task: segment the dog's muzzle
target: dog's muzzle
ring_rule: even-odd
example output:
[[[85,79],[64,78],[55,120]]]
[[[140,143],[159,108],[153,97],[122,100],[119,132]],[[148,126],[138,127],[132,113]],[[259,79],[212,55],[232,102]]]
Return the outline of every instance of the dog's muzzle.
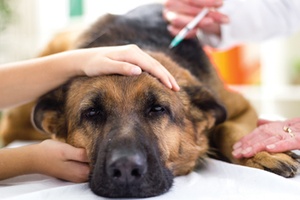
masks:
[[[113,198],[140,198],[156,196],[167,192],[172,185],[173,181],[173,176],[170,170],[166,168],[163,161],[161,159],[161,154],[156,144],[145,142],[133,137],[134,139],[128,139],[125,141],[122,139],[118,139],[115,137],[113,141],[106,143],[105,142],[98,144],[98,147],[95,153],[94,162],[90,179],[90,188],[96,195]]]

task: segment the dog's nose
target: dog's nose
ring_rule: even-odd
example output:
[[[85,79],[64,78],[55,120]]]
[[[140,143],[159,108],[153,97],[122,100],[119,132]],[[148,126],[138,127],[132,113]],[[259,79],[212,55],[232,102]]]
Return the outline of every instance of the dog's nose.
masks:
[[[106,170],[109,177],[114,181],[121,184],[130,184],[137,183],[146,174],[147,170],[147,162],[145,157],[142,153],[138,152],[122,151],[118,150],[120,151],[113,151],[111,155],[108,157],[107,161]]]

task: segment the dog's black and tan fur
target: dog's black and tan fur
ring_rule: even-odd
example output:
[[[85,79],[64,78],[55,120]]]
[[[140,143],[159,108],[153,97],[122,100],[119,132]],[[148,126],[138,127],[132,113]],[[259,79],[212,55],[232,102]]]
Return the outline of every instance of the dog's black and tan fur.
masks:
[[[148,5],[134,10],[123,16],[108,15],[102,18],[80,38],[78,48],[131,44],[135,44],[147,52],[165,66],[175,77],[181,88],[179,92],[172,91],[161,84],[157,79],[146,73],[139,76],[126,77],[117,75],[113,75],[89,78],[85,77],[75,78],[64,85],[40,98],[36,104],[33,114],[33,121],[37,128],[71,144],[77,147],[83,147],[87,149],[92,171],[89,182],[93,192],[98,195],[110,197],[148,197],[161,194],[169,190],[172,185],[174,176],[185,175],[194,169],[200,159],[206,157],[209,150],[214,150],[216,154],[229,161],[235,163],[267,170],[286,177],[293,176],[298,166],[297,161],[285,153],[272,155],[266,152],[262,152],[249,159],[237,160],[232,157],[232,145],[240,138],[255,128],[257,119],[257,115],[248,102],[240,95],[225,88],[201,47],[196,39],[185,40],[177,47],[173,49],[168,48],[172,38],[166,29],[167,25],[161,15],[162,9],[160,5]],[[1,133],[7,135],[12,130],[1,127]],[[4,118],[5,123],[13,123],[13,119]],[[127,48],[136,48],[134,45]]]

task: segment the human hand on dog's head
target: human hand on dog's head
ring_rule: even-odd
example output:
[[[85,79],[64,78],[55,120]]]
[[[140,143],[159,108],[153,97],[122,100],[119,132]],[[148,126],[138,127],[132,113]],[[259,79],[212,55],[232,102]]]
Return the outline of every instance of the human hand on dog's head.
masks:
[[[125,46],[104,47],[94,48],[75,50],[72,52],[78,52],[72,56],[74,65],[79,67],[79,75],[95,76],[102,75],[112,74],[131,75],[138,75],[142,73],[142,70],[147,72],[156,77],[165,85],[169,88],[175,91],[179,91],[179,87],[173,76],[169,73],[167,69],[159,63],[159,62],[143,51],[136,45],[123,45]]]
[[[243,157],[248,158],[253,156],[257,153],[261,151],[265,151],[273,153],[285,152],[291,150],[300,149],[300,118],[289,119],[291,120],[282,121],[278,121],[258,120],[258,127],[253,131],[244,137],[233,146],[233,156],[237,158],[241,158]]]
[[[68,181],[77,183],[84,182],[88,181],[88,177],[90,172],[90,167],[89,169],[87,154],[85,149],[80,148],[76,148],[66,143],[61,142],[53,140],[46,140],[36,145],[36,148],[32,155],[34,159],[32,166],[35,172],[51,176]]]
[[[209,12],[197,25],[195,29],[190,31],[186,37],[189,38],[196,36],[197,29],[201,29],[204,33],[213,34],[219,36],[221,35],[220,28],[220,24],[225,24],[229,22],[229,18],[225,15],[221,13],[214,9],[219,7],[223,5],[223,0],[196,0],[192,1],[182,0],[165,0],[163,14],[165,18],[170,24],[168,27],[168,29],[173,36],[177,35],[180,31],[182,29],[191,21],[195,18],[197,14],[201,12],[204,7],[213,8]]]

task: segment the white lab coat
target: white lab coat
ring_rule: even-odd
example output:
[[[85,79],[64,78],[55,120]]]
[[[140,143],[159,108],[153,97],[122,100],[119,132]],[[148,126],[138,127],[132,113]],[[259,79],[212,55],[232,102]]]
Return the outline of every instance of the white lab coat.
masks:
[[[228,0],[224,2],[223,8],[218,9],[223,13],[229,16],[230,22],[231,23],[221,26],[221,38],[211,35],[202,34],[202,43],[221,49],[226,49],[235,45],[248,42],[259,42],[276,37],[283,36],[288,36],[299,31],[300,31],[300,0]]]

